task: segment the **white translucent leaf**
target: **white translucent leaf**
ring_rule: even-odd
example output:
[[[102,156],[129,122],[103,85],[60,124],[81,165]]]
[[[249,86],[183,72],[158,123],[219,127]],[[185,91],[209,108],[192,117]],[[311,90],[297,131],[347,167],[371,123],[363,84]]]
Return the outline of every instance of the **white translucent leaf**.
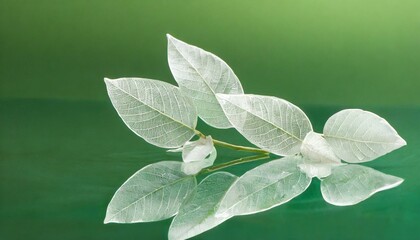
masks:
[[[181,171],[182,162],[169,161],[165,161],[148,165],[137,172],[126,181],[116,192],[108,206],[105,220],[103,221],[106,223],[114,222],[119,223],[128,223],[156,221],[170,218],[176,214],[182,202],[195,187],[196,183],[195,177],[187,175]]]
[[[203,160],[212,152],[214,147],[213,145],[213,141],[211,136],[207,136],[206,138],[201,138],[196,141],[190,141],[185,144],[184,145],[182,153],[182,157],[184,162],[188,162],[199,161]]]
[[[377,192],[389,189],[397,186],[403,182],[403,179],[394,176],[388,175],[370,168],[358,165],[347,165],[334,168],[330,176],[322,180],[321,185],[321,190],[323,197],[328,203],[339,206],[347,206],[356,204],[368,198]]]
[[[225,217],[217,217],[215,213],[219,205],[221,200],[230,186],[238,177],[226,172],[217,172],[206,177],[197,187],[195,191],[183,202],[178,213],[173,220],[169,230],[169,240],[177,240],[190,238],[208,230],[216,226],[230,218],[229,216]]]
[[[238,95],[216,94],[226,115],[234,127],[246,138],[252,143],[263,149],[282,156],[292,155],[300,152],[301,143],[308,132],[312,131],[311,123],[303,111],[296,106],[284,100],[275,97],[245,94]]]
[[[324,178],[330,175],[331,174],[332,166],[328,164],[320,164],[302,163],[304,164],[299,164],[299,167],[302,172],[304,172],[307,176],[311,178],[315,177],[320,178]]]
[[[331,174],[332,167],[341,165],[340,159],[336,156],[331,147],[328,143],[322,136],[323,135],[313,132],[309,132],[306,136],[301,146],[301,153],[304,157],[303,163],[299,164],[299,168],[304,172],[310,177],[315,177],[322,178],[326,177]]]
[[[183,95],[177,87],[161,81],[155,80],[135,78],[121,78],[116,80],[105,79],[108,93],[114,107],[126,125],[135,133],[148,142],[159,147],[168,148],[180,147],[195,134],[194,130],[197,122],[197,116],[195,108],[191,100]]]
[[[232,126],[224,114],[215,96],[216,93],[237,94],[244,93],[240,82],[232,70],[223,60],[211,53],[183,42],[167,34],[168,40],[168,60],[171,71],[175,79],[184,93],[194,99],[200,118],[208,124],[217,128],[228,128]]]
[[[387,153],[406,145],[405,140],[401,138],[392,126],[384,119],[373,113],[357,109],[348,109],[338,112],[329,118],[324,127],[324,135],[327,141],[329,142],[337,156],[343,160],[352,163],[357,163],[370,161]]]
[[[217,212],[216,216],[231,216],[252,214],[264,211],[284,203],[301,194],[310,185],[311,179],[298,169],[297,165],[303,159],[299,156],[289,156],[284,158],[263,164],[247,172],[236,181],[229,189],[223,199]]]
[[[198,172],[204,168],[211,166],[212,166],[217,156],[217,152],[215,147],[212,147],[212,149],[210,153],[208,153],[208,156],[207,156],[202,159],[186,162],[185,161],[182,165],[182,171],[187,174],[189,175],[193,175],[198,173]]]
[[[340,163],[340,159],[336,156],[328,142],[323,138],[321,134],[313,132],[309,132],[304,139],[301,147],[301,151],[302,155],[311,160],[315,163]]]

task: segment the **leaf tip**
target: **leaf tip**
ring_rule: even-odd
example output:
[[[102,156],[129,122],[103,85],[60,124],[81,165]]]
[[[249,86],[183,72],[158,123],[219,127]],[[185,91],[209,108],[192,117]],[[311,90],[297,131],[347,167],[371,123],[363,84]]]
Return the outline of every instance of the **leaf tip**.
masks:
[[[112,219],[107,215],[106,215],[104,220],[103,223],[106,224],[113,222],[111,221]]]
[[[403,138],[399,136],[399,137],[396,142],[396,143],[398,147],[402,147],[407,145],[407,143]]]
[[[166,35],[168,42],[175,42],[177,39],[170,34],[168,32]]]
[[[396,177],[396,180],[393,186],[394,187],[396,187],[402,184],[405,180],[405,179],[398,177]]]
[[[109,206],[108,206],[105,217],[103,221],[104,224],[114,223],[118,223],[119,221],[115,219],[115,215],[110,212],[109,211]],[[112,203],[112,200],[111,201]]]
[[[104,81],[106,85],[111,84],[111,83],[113,80],[109,78],[106,78],[105,76]]]

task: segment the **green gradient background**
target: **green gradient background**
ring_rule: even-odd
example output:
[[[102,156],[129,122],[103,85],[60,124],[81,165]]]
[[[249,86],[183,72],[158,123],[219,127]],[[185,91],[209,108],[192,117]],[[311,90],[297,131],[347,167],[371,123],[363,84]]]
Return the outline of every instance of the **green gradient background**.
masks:
[[[230,64],[242,82],[247,92],[280,96],[298,104],[371,105],[420,105],[418,94],[420,86],[420,1],[414,0],[391,1],[387,0],[364,1],[360,0],[284,1],[163,1],[159,0],[147,1],[76,0],[70,1],[39,0],[35,1],[1,0],[0,13],[1,23],[1,73],[1,97],[26,98],[92,99],[105,100],[103,77],[139,76],[162,80],[174,83],[167,64],[166,55],[166,33],[215,53]]]
[[[352,207],[335,207],[324,202],[319,190],[319,181],[315,180],[306,192],[289,203],[260,214],[233,218],[220,226],[197,237],[202,239],[417,239],[420,235],[420,163],[420,96],[420,0],[349,1],[338,0],[236,1],[185,1],[35,0],[0,0],[0,239],[164,239],[171,220],[139,224],[103,224],[106,207],[116,189],[131,175],[145,165],[162,160],[180,160],[136,137],[119,119],[107,97],[103,77],[113,78],[131,76],[159,79],[175,84],[166,60],[166,33],[215,53],[227,62],[239,77],[247,93],[272,95],[287,99],[301,107],[308,115],[316,131],[320,131],[327,118],[344,107],[355,107],[372,111],[387,119],[408,142],[407,146],[367,164],[377,170],[404,178],[405,182],[397,188],[376,194],[368,200]],[[221,140],[244,145],[250,144],[233,129],[224,131],[208,128],[200,120],[198,128],[203,132]],[[224,162],[241,156],[231,151],[219,150],[217,161]],[[227,170],[240,175],[257,164],[245,164]]]

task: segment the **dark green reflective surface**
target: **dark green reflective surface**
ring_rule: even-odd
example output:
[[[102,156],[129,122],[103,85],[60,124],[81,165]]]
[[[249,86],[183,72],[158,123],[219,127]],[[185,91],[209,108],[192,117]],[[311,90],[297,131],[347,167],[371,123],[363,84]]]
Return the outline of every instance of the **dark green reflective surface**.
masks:
[[[107,204],[118,187],[132,174],[143,166],[153,162],[178,158],[167,154],[164,150],[153,147],[134,135],[120,120],[109,102],[76,102],[33,100],[0,101],[0,152],[1,156],[0,193],[0,239],[165,239],[170,221],[127,225],[102,224]],[[415,239],[419,237],[420,207],[419,154],[420,139],[419,134],[420,108],[364,108],[385,117],[408,142],[408,146],[367,164],[383,172],[404,178],[405,182],[397,188],[376,194],[366,201],[352,207],[335,207],[324,202],[320,193],[318,180],[314,182],[304,194],[286,204],[259,214],[233,218],[215,229],[201,235],[196,239]],[[316,130],[320,131],[326,119],[341,108],[329,107],[304,107]],[[223,131],[210,129],[200,122],[199,129],[213,137],[235,143],[248,145],[244,139],[233,130]],[[237,152],[219,151],[219,162],[237,157]],[[227,169],[233,173],[242,173],[258,163],[252,163]]]

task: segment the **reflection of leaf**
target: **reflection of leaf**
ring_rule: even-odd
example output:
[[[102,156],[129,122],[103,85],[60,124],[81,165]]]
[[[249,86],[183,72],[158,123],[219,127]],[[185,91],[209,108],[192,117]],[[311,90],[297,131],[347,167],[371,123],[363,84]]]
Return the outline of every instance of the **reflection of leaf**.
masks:
[[[169,239],[183,239],[190,238],[215,227],[226,220],[231,217],[216,217],[215,212],[223,196],[231,185],[238,177],[226,172],[217,172],[206,177],[196,188],[196,191],[191,194],[181,206],[179,212],[173,220],[169,230]]]
[[[306,135],[301,147],[301,152],[304,157],[304,162],[301,164],[299,164],[300,169],[304,172],[310,177],[316,177],[321,178],[326,177],[331,174],[331,169],[332,167],[340,165],[341,163],[340,159],[336,156],[327,141],[319,133],[311,132]]]
[[[222,201],[216,215],[225,216],[246,215],[261,212],[287,202],[300,194],[309,186],[311,179],[298,169],[297,164],[303,159],[298,156],[290,156],[263,164],[247,172],[242,176],[230,187]]]
[[[171,71],[181,90],[193,99],[198,111],[199,116],[207,123],[212,126],[218,128],[229,128],[231,125],[222,110],[215,95],[216,93],[237,94],[244,93],[240,82],[234,73],[226,63],[216,56],[197,47],[185,43],[167,34],[168,40],[168,60]]]
[[[321,191],[324,198],[328,203],[339,206],[354,205],[368,198],[375,193],[381,191],[389,189],[397,186],[403,182],[401,178],[385,174],[370,168],[358,165],[346,165],[334,168],[330,176],[322,180],[321,185]]]
[[[124,223],[145,222],[163,220],[171,217],[177,213],[180,206],[185,197],[189,194],[196,185],[195,177],[184,174],[181,170],[181,162],[167,161],[165,162],[160,162],[149,165],[141,169],[128,179],[116,192],[108,206],[105,221],[105,223],[113,222]]]
[[[338,112],[329,118],[324,127],[324,135],[326,139],[331,145],[336,154],[343,160],[352,163],[357,163],[370,161],[376,158],[407,144],[405,140],[401,138],[388,122],[384,119],[372,113],[358,109],[348,109]]]
[[[197,117],[195,108],[191,100],[183,96],[178,88],[165,82],[154,80],[135,78],[122,78],[113,80],[105,79],[109,96],[113,105],[124,122],[134,133],[143,138],[148,142],[159,147],[169,148],[178,147],[182,145],[194,135],[194,131],[197,121]]]
[[[274,97],[247,94],[237,95],[217,94],[219,100],[226,115],[234,127],[246,138],[252,143],[263,149],[282,156],[299,153],[301,143],[308,132],[312,131],[312,127],[310,122],[306,115],[296,106],[282,99]]]

